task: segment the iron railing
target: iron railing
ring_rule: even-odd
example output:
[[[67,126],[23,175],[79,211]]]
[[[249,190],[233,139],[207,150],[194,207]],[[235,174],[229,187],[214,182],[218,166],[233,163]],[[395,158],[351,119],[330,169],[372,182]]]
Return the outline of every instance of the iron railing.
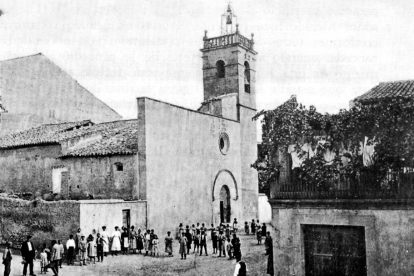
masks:
[[[397,172],[389,171],[384,173],[380,173],[371,171],[363,172],[353,176],[348,176],[340,175],[334,178],[327,178],[326,180],[317,182],[310,179],[304,179],[293,172],[283,180],[277,180],[272,184],[271,195],[271,199],[414,199],[414,173],[411,169]]]

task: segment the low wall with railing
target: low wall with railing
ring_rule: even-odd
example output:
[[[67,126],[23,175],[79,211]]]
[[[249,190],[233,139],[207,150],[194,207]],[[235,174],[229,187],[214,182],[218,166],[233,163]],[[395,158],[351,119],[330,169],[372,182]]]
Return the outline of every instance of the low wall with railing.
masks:
[[[360,173],[354,176],[340,176],[336,178],[328,178],[323,181],[316,182],[311,179],[303,179],[297,171],[293,170],[285,181],[276,180],[271,185],[271,199],[414,199],[414,172],[394,172],[390,171],[380,174],[373,172]]]

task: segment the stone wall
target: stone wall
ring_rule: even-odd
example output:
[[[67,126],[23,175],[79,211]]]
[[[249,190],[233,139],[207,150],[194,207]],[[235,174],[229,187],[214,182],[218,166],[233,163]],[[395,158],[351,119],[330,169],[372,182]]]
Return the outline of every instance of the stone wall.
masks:
[[[80,202],[76,201],[68,201],[48,202],[41,200],[29,201],[18,199],[4,197],[0,196],[0,243],[7,241],[12,241],[15,247],[19,248],[21,244],[26,238],[26,234],[32,234],[34,243],[36,247],[40,247],[44,243],[50,244],[50,239],[58,239],[67,240],[70,234],[74,234],[79,226],[80,212]]]
[[[43,124],[50,123],[74,121],[79,121],[89,119],[96,123],[112,121],[121,119],[120,115],[107,105],[101,101],[83,87],[75,80],[44,56],[41,54],[10,60],[0,62],[0,90],[3,103],[8,108],[8,113],[2,115],[2,124],[1,135],[13,133]]]
[[[78,158],[74,157],[62,159],[58,158],[61,152],[60,145],[45,145],[22,148],[0,150],[0,190],[17,192],[30,192],[34,194],[38,193],[41,195],[48,194],[52,191],[53,181],[52,182],[53,169],[60,168],[65,168],[68,173],[66,181],[62,181],[62,195],[77,194],[87,193],[96,196],[106,198],[113,198],[132,199],[137,197],[136,184],[136,157],[132,155],[98,156],[94,157],[86,157]],[[117,171],[114,164],[120,161],[123,165],[123,171]]]
[[[411,275],[414,270],[414,244],[413,240],[414,224],[414,210],[410,209],[399,209],[391,210],[373,209],[351,210],[320,208],[291,208],[289,209],[272,207],[272,225],[279,230],[278,235],[275,239],[279,242],[274,242],[274,253],[275,274],[286,275],[305,275],[305,267],[303,241],[303,233],[302,226],[308,224],[358,226],[363,226],[365,230],[367,269],[368,275]]]

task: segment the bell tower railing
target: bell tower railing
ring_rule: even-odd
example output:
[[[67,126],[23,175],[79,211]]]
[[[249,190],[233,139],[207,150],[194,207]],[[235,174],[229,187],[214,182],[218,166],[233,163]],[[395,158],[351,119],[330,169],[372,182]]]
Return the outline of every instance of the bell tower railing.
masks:
[[[222,36],[211,38],[204,37],[204,46],[202,50],[208,50],[222,48],[229,46],[238,45],[240,45],[248,49],[253,51],[254,41],[252,36],[252,39],[248,39],[238,33],[234,33],[232,34],[222,35]]]

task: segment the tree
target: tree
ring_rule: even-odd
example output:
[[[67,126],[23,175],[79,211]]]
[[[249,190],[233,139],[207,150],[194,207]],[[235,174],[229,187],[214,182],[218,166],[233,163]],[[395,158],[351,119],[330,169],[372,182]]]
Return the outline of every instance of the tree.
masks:
[[[262,153],[252,166],[258,170],[259,176],[259,188],[268,192],[270,183],[279,177],[281,167],[279,155],[284,154],[294,145],[295,152],[300,160],[300,165],[297,170],[299,179],[322,189],[333,189],[332,185],[345,177],[361,181],[361,175],[370,175],[364,178],[364,186],[376,189],[392,189],[395,183],[402,180],[400,176],[383,181],[387,174],[412,174],[413,170],[414,144],[414,105],[413,100],[400,97],[389,98],[370,103],[358,103],[349,110],[342,110],[337,114],[321,114],[312,106],[308,108],[301,104],[297,103],[296,96],[292,98],[274,110],[259,112],[254,119],[262,118]],[[312,148],[312,156],[303,149],[304,145]],[[373,150],[370,156],[366,154],[370,146]],[[331,158],[327,160],[327,152],[331,154]]]

